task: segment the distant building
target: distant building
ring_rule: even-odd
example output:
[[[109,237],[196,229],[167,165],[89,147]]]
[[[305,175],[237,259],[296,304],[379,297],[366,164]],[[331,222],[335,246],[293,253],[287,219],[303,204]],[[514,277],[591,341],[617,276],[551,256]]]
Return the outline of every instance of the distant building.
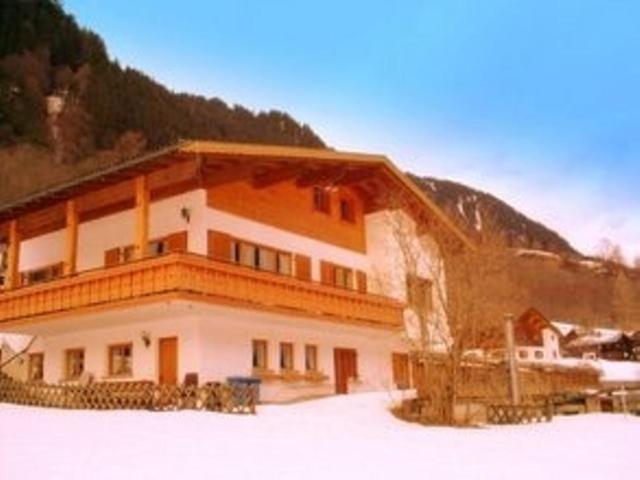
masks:
[[[604,328],[591,328],[577,327],[570,334],[566,336],[563,348],[566,355],[572,357],[590,359],[625,360],[635,360],[634,346],[632,338],[620,330]]]

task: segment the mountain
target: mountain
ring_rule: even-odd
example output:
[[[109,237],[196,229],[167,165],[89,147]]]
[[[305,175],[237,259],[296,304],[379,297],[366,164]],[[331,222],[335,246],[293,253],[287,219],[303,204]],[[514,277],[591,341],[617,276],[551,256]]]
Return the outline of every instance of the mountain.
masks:
[[[489,225],[504,236],[508,244],[515,248],[544,251],[554,253],[562,256],[575,257],[582,256],[570,244],[570,243],[556,232],[529,218],[503,201],[490,194],[456,182],[430,177],[421,177],[408,173],[411,179],[452,218],[473,237]]]
[[[301,124],[284,112],[274,111],[254,113],[241,106],[229,106],[220,99],[173,92],[138,70],[122,67],[108,56],[106,47],[98,35],[79,27],[72,16],[65,13],[60,2],[51,0],[0,1],[0,206],[33,192],[185,138],[192,138],[293,145],[321,148],[326,145],[309,126]],[[408,174],[419,187],[472,236],[494,227],[514,247],[519,249],[510,272],[510,286],[522,301],[513,307],[514,313],[535,305],[550,317],[601,324],[605,321],[628,325],[640,326],[640,273],[622,270],[582,256],[559,234],[525,216],[494,196],[455,182]]]
[[[325,143],[306,125],[301,125],[284,112],[274,111],[255,113],[241,106],[230,106],[219,99],[172,92],[143,73],[131,68],[124,68],[109,57],[102,39],[94,33],[79,27],[72,16],[65,13],[59,1],[48,0],[9,1],[1,0],[0,5],[0,147],[26,143],[45,146],[52,149],[58,162],[73,163],[105,149],[132,154],[173,143],[182,138],[196,138],[322,147]]]

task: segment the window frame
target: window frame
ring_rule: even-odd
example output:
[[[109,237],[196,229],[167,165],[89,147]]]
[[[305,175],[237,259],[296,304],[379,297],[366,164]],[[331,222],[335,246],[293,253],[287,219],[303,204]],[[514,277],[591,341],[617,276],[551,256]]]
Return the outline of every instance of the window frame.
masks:
[[[304,350],[305,352],[305,372],[310,373],[315,373],[319,371],[318,358],[318,346],[315,344],[305,344]],[[310,356],[310,351],[314,353]],[[310,363],[311,363],[314,364],[310,367]],[[314,361],[310,362],[310,358]]]
[[[295,347],[293,342],[280,342],[279,347],[279,363],[280,371],[295,371]]]
[[[44,377],[44,352],[36,352],[34,353],[29,353],[28,360],[28,377],[29,381],[43,381]],[[39,378],[34,378],[35,359],[39,359]]]
[[[351,223],[356,223],[356,218],[355,203],[352,198],[342,197],[341,196],[339,206],[340,216],[340,220]]]
[[[108,345],[107,359],[108,363],[108,377],[128,377],[133,375],[133,342],[124,342]],[[114,358],[113,354],[119,349],[125,349],[128,348],[129,350],[128,371],[115,371],[114,366]]]
[[[65,380],[71,381],[80,379],[85,372],[85,363],[86,359],[85,352],[85,348],[79,347],[81,348],[70,348],[65,350]],[[72,375],[71,368],[71,364],[72,356],[77,354],[81,354],[81,371],[77,374]]]
[[[269,367],[269,352],[268,341],[264,339],[252,339],[252,368],[256,370],[267,370]],[[263,350],[263,365],[259,365],[256,361],[259,357],[257,355],[259,345]]]
[[[326,187],[320,186],[314,186],[312,190],[312,202],[314,211],[329,215],[331,214],[331,198],[330,191]]]

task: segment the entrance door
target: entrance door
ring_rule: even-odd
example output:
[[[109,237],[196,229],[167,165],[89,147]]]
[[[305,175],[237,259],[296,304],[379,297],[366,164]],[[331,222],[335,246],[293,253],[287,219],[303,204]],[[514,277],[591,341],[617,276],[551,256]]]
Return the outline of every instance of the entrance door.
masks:
[[[159,383],[173,385],[177,384],[177,337],[159,338]]]
[[[335,348],[334,351],[334,364],[335,382],[336,394],[348,394],[348,383],[350,378],[357,378],[357,353],[355,349]]]
[[[398,389],[406,389],[410,388],[410,379],[409,356],[405,353],[392,353],[392,368],[393,380]]]

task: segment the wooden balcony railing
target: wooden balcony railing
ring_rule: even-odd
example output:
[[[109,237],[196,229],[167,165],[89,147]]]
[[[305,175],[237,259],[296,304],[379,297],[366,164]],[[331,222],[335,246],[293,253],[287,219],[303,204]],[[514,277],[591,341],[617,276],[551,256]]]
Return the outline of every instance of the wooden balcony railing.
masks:
[[[386,297],[360,293],[230,264],[191,254],[170,254],[165,256],[146,259],[109,268],[89,271],[39,284],[0,293],[0,327],[5,322],[74,311],[88,308],[139,300],[165,294],[170,294],[216,302],[237,304],[255,308],[276,310],[321,317],[329,317],[341,321],[352,321],[386,327],[399,327],[402,322],[402,307],[400,303]]]

